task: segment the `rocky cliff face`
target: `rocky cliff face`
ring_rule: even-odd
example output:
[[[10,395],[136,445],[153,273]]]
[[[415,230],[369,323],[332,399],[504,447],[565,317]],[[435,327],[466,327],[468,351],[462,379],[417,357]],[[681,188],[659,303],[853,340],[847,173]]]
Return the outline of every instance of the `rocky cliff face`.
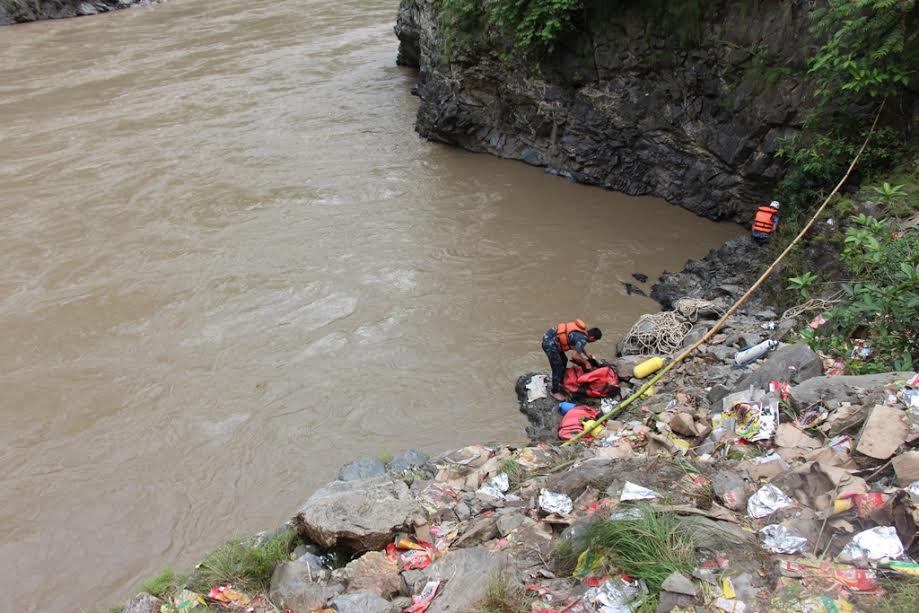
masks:
[[[163,0],[11,0],[0,0],[0,26],[33,21],[93,15],[114,10],[125,8],[138,4],[152,4]]]
[[[587,0],[583,25],[559,44],[556,53],[538,63],[508,59],[509,43],[492,32],[476,51],[453,52],[449,60],[444,58],[444,42],[432,0],[402,0],[395,30],[400,40],[399,63],[420,69],[416,92],[422,100],[415,129],[427,138],[544,167],[566,177],[634,195],[655,195],[711,218],[748,221],[756,207],[768,199],[782,168],[773,155],[784,139],[799,130],[807,103],[807,84],[801,77],[809,44],[807,13],[813,3],[764,0],[754,3],[715,1],[707,3],[698,24],[665,24],[647,8],[613,12],[600,0]]]

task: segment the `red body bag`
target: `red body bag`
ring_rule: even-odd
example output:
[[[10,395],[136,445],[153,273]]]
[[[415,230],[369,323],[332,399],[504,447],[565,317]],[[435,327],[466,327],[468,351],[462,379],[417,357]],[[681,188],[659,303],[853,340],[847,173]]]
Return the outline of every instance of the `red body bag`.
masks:
[[[574,366],[566,369],[563,381],[563,386],[568,393],[585,395],[589,397],[598,398],[612,397],[619,393],[619,385],[617,373],[610,367],[602,367],[586,372],[579,366]]]
[[[570,409],[562,418],[558,433],[559,438],[563,440],[568,440],[583,430],[582,424],[582,420],[589,419],[595,419],[601,414],[598,409],[583,405],[579,405]]]

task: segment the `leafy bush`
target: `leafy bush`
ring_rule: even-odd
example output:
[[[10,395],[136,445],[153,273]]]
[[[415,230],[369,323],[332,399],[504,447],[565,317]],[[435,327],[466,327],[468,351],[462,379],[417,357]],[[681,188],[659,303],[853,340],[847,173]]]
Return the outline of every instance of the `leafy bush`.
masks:
[[[801,335],[813,347],[846,361],[847,369],[850,373],[880,372],[891,370],[911,370],[919,361],[919,328],[916,316],[919,311],[919,233],[910,230],[905,233],[891,232],[886,222],[862,215],[850,217],[853,225],[846,230],[842,259],[852,271],[855,279],[841,286],[845,294],[843,302],[828,313],[826,325],[816,330],[806,329]],[[868,341],[871,354],[861,357],[857,352],[854,340]]]

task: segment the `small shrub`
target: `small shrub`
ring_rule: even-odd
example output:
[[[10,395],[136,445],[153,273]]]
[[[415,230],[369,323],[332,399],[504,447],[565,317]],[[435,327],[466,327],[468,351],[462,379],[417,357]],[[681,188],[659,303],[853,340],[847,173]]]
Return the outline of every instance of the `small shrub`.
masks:
[[[270,539],[261,545],[248,541],[233,541],[226,543],[206,557],[199,565],[189,582],[189,589],[206,594],[214,585],[229,583],[244,591],[251,592],[266,591],[269,587],[272,574],[276,563],[288,559],[295,537],[294,531],[288,530]]]
[[[498,471],[507,474],[509,483],[509,490],[512,491],[518,489],[523,481],[526,477],[526,471],[515,458],[510,457],[503,460],[498,467]]]
[[[602,521],[592,524],[587,531],[587,541],[593,549],[606,555],[610,562],[627,574],[644,580],[652,593],[658,593],[665,579],[674,572],[690,573],[697,563],[691,534],[680,522],[675,514],[655,511],[650,505],[644,504],[639,507],[642,516],[639,520]]]
[[[164,599],[175,594],[180,590],[186,579],[186,577],[178,573],[172,569],[167,567],[162,569],[155,575],[142,582],[138,590],[146,592],[158,598]]]
[[[476,606],[477,613],[528,613],[531,609],[531,605],[533,598],[528,595],[524,588],[516,584],[506,574],[500,574],[491,578],[488,584],[485,599]]]

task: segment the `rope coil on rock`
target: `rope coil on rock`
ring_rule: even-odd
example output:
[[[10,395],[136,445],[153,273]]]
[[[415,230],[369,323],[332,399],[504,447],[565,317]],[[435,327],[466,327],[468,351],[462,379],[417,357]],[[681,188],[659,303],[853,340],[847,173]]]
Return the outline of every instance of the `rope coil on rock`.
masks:
[[[625,337],[621,350],[622,355],[642,355],[665,354],[671,353],[680,347],[684,338],[692,328],[692,324],[679,313],[671,311],[642,315]]]
[[[801,304],[791,307],[784,312],[781,317],[782,320],[793,319],[806,312],[815,310],[822,311],[827,309],[831,306],[840,303],[844,294],[842,290],[826,298],[813,298]]]

